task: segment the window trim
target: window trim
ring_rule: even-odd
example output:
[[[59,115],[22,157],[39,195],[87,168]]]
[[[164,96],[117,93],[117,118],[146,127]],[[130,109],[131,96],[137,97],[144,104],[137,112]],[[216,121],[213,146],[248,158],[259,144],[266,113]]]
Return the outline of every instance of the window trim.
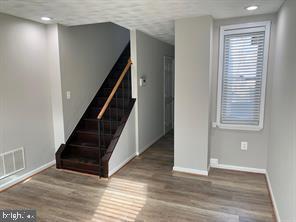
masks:
[[[258,22],[241,24],[235,25],[221,26],[220,31],[219,57],[218,79],[217,100],[217,118],[216,116],[217,123],[217,127],[223,129],[240,130],[259,131],[263,129],[264,125],[265,100],[266,86],[267,80],[268,62],[270,42],[271,21],[267,21],[263,22]],[[246,33],[255,30],[265,30],[265,37],[264,56],[262,78],[261,94],[260,111],[260,120],[258,126],[245,125],[229,124],[225,124],[221,123],[221,114],[222,92],[223,75],[224,63],[224,38],[225,34]]]

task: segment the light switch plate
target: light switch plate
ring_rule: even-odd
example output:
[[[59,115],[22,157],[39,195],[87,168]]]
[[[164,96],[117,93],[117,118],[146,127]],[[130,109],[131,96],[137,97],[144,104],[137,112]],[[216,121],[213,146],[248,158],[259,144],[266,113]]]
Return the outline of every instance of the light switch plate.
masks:
[[[66,92],[66,97],[68,100],[71,99],[71,92],[69,91]]]
[[[241,150],[246,151],[248,150],[248,142],[241,142]]]

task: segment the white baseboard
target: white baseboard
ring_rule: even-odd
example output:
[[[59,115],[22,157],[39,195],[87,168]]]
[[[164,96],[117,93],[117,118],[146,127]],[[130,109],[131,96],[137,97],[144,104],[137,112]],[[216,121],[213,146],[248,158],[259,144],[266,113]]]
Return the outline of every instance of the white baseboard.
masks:
[[[281,221],[277,205],[275,199],[271,184],[270,179],[267,171],[266,174],[265,174],[268,187],[269,191],[272,201],[274,209],[277,222],[281,222]]]
[[[265,174],[266,172],[266,170],[264,169],[254,168],[244,167],[229,165],[221,164],[217,164],[219,165],[212,168],[218,168],[230,170],[240,171],[247,172],[256,173]]]
[[[211,159],[210,162],[212,168],[218,168],[222,169],[231,170],[247,172],[255,173],[266,174],[266,169],[254,168],[238,166],[223,164],[219,164],[217,159]]]
[[[136,155],[138,156],[142,154],[144,152],[149,148],[161,138],[165,135],[162,134],[156,138],[151,142],[145,146],[144,147],[142,150],[137,152]]]
[[[13,180],[9,181],[8,182],[1,185],[0,186],[0,192],[6,189],[7,189],[12,186],[25,180],[42,171],[56,164],[56,161],[54,160],[50,162],[35,169],[22,175],[12,179]]]
[[[198,170],[190,168],[187,168],[174,166],[173,169],[173,171],[187,173],[198,175],[208,176],[208,171],[204,170]]]
[[[112,176],[112,175],[122,168],[124,166],[131,160],[136,156],[138,155],[135,153],[133,154],[117,166],[114,168],[110,170],[109,169],[108,176],[108,177]]]

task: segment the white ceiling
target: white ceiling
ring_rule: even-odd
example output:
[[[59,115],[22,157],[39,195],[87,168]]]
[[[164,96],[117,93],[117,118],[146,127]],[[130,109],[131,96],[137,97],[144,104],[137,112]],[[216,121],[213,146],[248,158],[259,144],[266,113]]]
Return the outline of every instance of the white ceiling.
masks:
[[[217,19],[244,16],[255,14],[262,14],[276,12],[285,0],[0,0],[0,12],[1,12],[40,22],[40,17],[47,16],[54,18],[53,22],[68,26],[107,22],[113,22],[129,29],[137,29],[149,34],[159,39],[173,44],[174,40],[174,19],[206,15],[211,15]],[[259,10],[252,12],[248,12],[243,8],[255,4],[259,6]]]

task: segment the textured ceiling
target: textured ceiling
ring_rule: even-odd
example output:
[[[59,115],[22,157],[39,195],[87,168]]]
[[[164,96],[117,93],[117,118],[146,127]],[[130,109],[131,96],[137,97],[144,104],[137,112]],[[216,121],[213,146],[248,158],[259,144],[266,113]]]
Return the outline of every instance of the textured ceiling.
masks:
[[[54,23],[70,26],[106,22],[113,22],[129,29],[137,29],[149,34],[159,39],[173,44],[174,40],[174,19],[206,15],[211,15],[216,19],[243,16],[276,12],[285,0],[46,0],[0,0],[0,12],[17,16],[40,22],[40,17],[44,16],[48,16],[54,19]],[[251,13],[245,10],[244,7],[255,4],[259,6],[259,10]]]

